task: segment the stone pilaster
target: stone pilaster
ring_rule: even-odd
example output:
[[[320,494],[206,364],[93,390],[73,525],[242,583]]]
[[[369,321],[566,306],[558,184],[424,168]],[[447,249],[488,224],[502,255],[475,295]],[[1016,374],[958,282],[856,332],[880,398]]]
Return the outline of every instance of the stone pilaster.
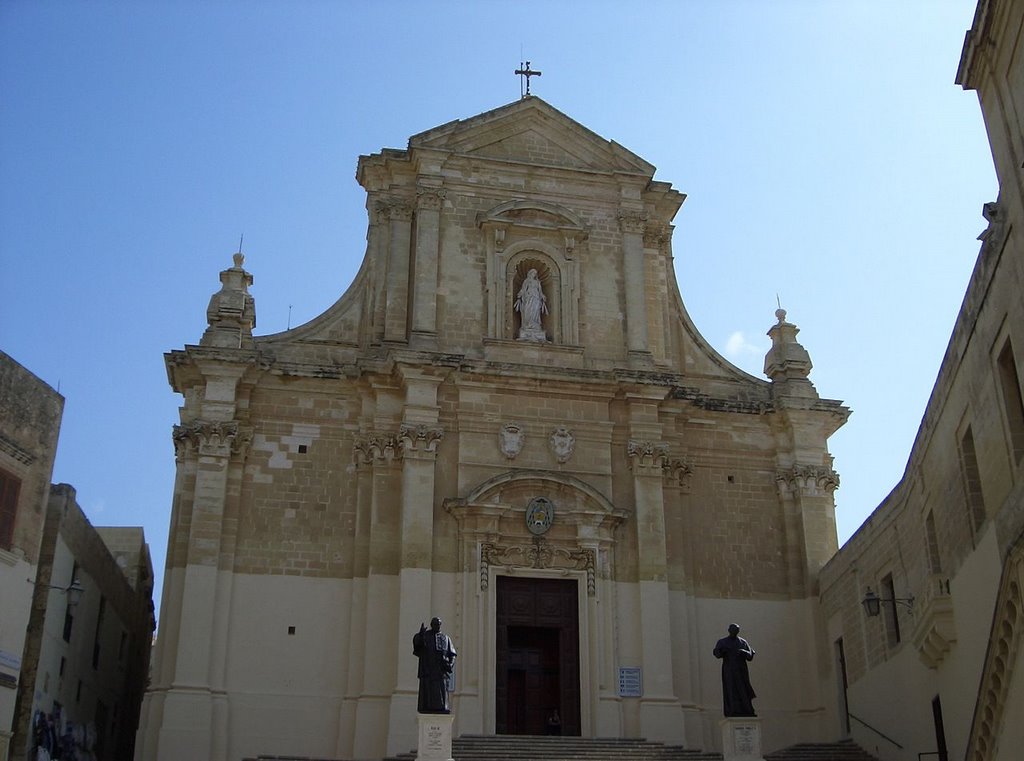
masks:
[[[622,210],[618,216],[622,237],[626,311],[627,347],[631,360],[636,360],[643,364],[645,359],[649,358],[647,314],[645,291],[645,272],[644,233],[647,216],[645,212]]]
[[[392,342],[405,342],[407,338],[409,295],[409,261],[411,246],[411,232],[412,208],[408,201],[401,199],[391,199],[386,206],[389,219],[389,240],[385,316],[385,327],[384,340]]]
[[[391,702],[387,754],[394,755],[412,747],[416,739],[416,728],[408,719],[416,713],[418,688],[415,660],[411,657],[411,638],[422,622],[427,622],[435,614],[444,616],[445,611],[435,610],[432,598],[435,474],[437,451],[444,432],[438,423],[437,388],[441,379],[429,373],[402,367],[405,390],[405,422],[399,426],[398,439],[402,449],[402,486],[400,532],[400,568],[399,575],[397,648],[391,658],[400,665]]]
[[[351,757],[362,758],[386,756],[383,738],[387,737],[391,697],[396,684],[399,661],[395,658],[399,641],[393,625],[393,612],[399,605],[400,528],[403,455],[402,441],[396,433],[369,433],[356,441],[357,456],[367,463],[371,473],[363,479],[369,482],[369,523],[365,591],[365,617],[360,618],[362,626],[353,639],[362,639],[363,657],[360,663],[361,673],[353,679],[360,687],[354,714]]]
[[[178,468],[194,472],[192,498],[188,510],[187,538],[180,523],[175,550],[175,562],[183,565],[168,569],[172,578],[167,587],[181,623],[174,639],[164,644],[156,671],[165,680],[161,687],[167,690],[162,700],[163,719],[158,755],[189,753],[216,760],[226,758],[227,713],[223,704],[227,630],[231,591],[230,574],[220,574],[224,551],[233,552],[235,525],[226,520],[236,503],[249,432],[237,421],[194,420],[175,427],[174,438],[182,463]],[[208,387],[225,387],[227,379],[237,381],[244,368],[232,367]],[[180,632],[204,632],[204,636],[181,637]],[[189,588],[189,595],[181,595],[180,588]]]
[[[776,477],[787,525],[787,547],[797,556],[789,558],[791,587],[795,595],[805,596],[816,592],[816,583],[819,570],[835,554],[837,547],[833,492],[839,485],[839,475],[828,465],[797,464],[779,470]]]
[[[438,262],[438,250],[440,235],[440,211],[443,203],[444,191],[436,188],[421,187],[417,192],[416,209],[416,232],[414,269],[412,331],[414,342],[425,348],[436,348],[436,309]]]
[[[646,737],[667,742],[682,743],[684,739],[681,709],[673,682],[671,638],[665,634],[671,631],[665,534],[663,479],[664,469],[669,461],[668,444],[653,440],[631,439],[627,442],[626,451],[632,473],[635,508],[640,606],[640,620],[638,624],[642,649],[641,664],[643,671],[644,692],[640,706],[641,733]]]
[[[388,235],[390,216],[388,203],[374,196],[367,204],[369,216],[369,223],[367,235],[367,255],[373,265],[373,282],[367,307],[368,333],[371,342],[378,343],[384,339],[386,316],[386,299],[388,278],[387,274],[389,258]]]
[[[375,454],[367,437],[359,437],[353,443],[353,460],[355,469],[357,497],[355,526],[351,608],[347,683],[341,707],[339,743],[335,753],[339,758],[352,757],[352,741],[357,731],[357,707],[365,687],[363,669],[357,665],[366,663],[366,652],[365,621],[367,617],[369,561],[373,483],[373,465]]]

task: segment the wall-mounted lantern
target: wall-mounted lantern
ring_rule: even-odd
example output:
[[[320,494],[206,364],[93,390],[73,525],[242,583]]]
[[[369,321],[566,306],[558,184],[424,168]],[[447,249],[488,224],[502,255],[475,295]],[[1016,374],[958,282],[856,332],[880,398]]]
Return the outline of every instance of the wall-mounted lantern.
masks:
[[[905,606],[910,614],[913,614],[915,597],[911,596],[907,598],[881,598],[868,587],[863,600],[861,602],[868,617],[876,617],[881,613],[881,603],[893,603]]]

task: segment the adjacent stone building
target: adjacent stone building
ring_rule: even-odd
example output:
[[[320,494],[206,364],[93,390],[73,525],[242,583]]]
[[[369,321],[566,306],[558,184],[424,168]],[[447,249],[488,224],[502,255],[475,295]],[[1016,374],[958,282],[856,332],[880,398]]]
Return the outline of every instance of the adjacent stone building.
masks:
[[[147,684],[150,649],[154,627],[152,563],[141,527],[93,528],[77,503],[75,490],[65,483],[51,488],[39,562],[39,572],[28,625],[15,718],[12,758],[31,758],[37,743],[46,746],[73,746],[79,758],[114,761],[132,757],[142,697]],[[53,729],[48,736],[36,728],[46,723]]]
[[[3,603],[0,618],[0,761],[5,760],[12,735],[14,710],[35,580],[37,575],[45,514],[64,403],[62,396],[6,354],[0,351],[0,599]]]
[[[999,180],[999,199],[983,207],[988,226],[981,236],[981,250],[902,480],[821,574],[821,601],[827,639],[833,649],[835,690],[841,710],[839,732],[848,732],[882,759],[913,761],[921,753],[936,753],[939,760],[1008,761],[1020,758],[1024,744],[1024,668],[1020,667],[1024,626],[1024,457],[1024,238],[1024,6],[1009,0],[981,0],[966,40],[956,81],[979,96]],[[862,604],[868,589],[880,599],[880,615],[868,617]]]
[[[209,305],[208,328],[198,343],[167,354],[167,376],[184,401],[174,436],[177,464],[161,624],[137,757],[233,759],[263,753],[370,759],[415,747],[417,681],[410,637],[436,614],[460,647],[454,698],[457,733],[542,733],[545,716],[556,707],[567,735],[644,737],[706,748],[717,745],[722,687],[711,647],[735,618],[753,642],[772,642],[772,658],[754,663],[768,749],[828,736],[836,724],[834,697],[811,664],[828,663],[816,614],[819,570],[837,550],[832,493],[838,483],[826,442],[850,413],[840,402],[820,396],[808,377],[812,365],[784,311],[777,312],[763,380],[741,372],[713,350],[689,320],[672,269],[672,220],[685,199],[646,160],[595,134],[536,96],[414,135],[407,146],[359,158],[357,177],[367,193],[368,232],[365,260],[349,290],[323,316],[282,334],[254,336],[255,308],[240,252]]]

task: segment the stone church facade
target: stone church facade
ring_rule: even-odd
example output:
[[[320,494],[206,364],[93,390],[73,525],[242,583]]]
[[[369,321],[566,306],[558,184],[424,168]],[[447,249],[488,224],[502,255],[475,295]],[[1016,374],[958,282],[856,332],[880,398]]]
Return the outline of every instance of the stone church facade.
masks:
[[[832,651],[817,617],[818,573],[837,550],[832,493],[838,483],[826,442],[850,414],[840,402],[820,397],[808,376],[812,365],[784,311],[777,312],[763,381],[732,366],[701,337],[681,301],[673,270],[672,221],[686,196],[658,179],[650,163],[579,124],[537,97],[414,135],[406,146],[359,158],[357,178],[367,193],[368,228],[365,261],[346,293],[324,315],[285,333],[254,337],[255,307],[241,253],[222,274],[200,343],[166,354],[169,382],[184,401],[174,434],[177,468],[159,635],[138,745],[140,759],[234,759],[260,754],[372,759],[415,748],[417,684],[411,637],[436,614],[459,648],[453,697],[456,734],[542,733],[548,711],[559,710],[565,735],[648,737],[702,749],[716,747],[721,706],[719,667],[710,650],[732,620],[771,654],[752,663],[767,749],[836,736],[835,692],[826,679]]]

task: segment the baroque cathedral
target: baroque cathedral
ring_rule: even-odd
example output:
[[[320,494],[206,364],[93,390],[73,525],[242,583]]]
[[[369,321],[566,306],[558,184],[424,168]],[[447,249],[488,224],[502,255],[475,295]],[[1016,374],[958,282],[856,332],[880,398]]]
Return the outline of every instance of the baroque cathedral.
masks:
[[[1022,671],[1009,692],[1022,627],[1011,615],[1009,651],[988,644],[994,612],[1015,609],[1013,538],[1023,522],[1021,459],[981,460],[975,480],[996,479],[967,539],[953,532],[964,501],[952,487],[916,489],[931,471],[956,473],[957,438],[916,443],[906,479],[841,552],[837,548],[833,495],[838,483],[827,440],[849,417],[849,408],[815,389],[797,327],[778,310],[761,379],[733,367],[702,338],[680,298],[673,266],[672,221],[685,199],[646,160],[591,131],[535,96],[413,135],[406,146],[360,157],[356,177],[367,193],[368,240],[361,268],[347,291],[322,316],[282,333],[256,337],[252,279],[240,252],[221,274],[200,342],[166,354],[169,382],[184,402],[173,434],[177,466],[159,633],[137,746],[140,759],[239,759],[261,755],[372,759],[409,751],[417,745],[417,683],[411,636],[435,615],[459,648],[452,699],[456,734],[543,734],[545,718],[557,709],[565,735],[642,738],[709,750],[720,748],[722,684],[711,649],[733,620],[769,656],[753,662],[765,750],[851,735],[882,759],[913,758],[932,747],[933,696],[945,698],[946,741],[959,755],[1000,738],[1004,706],[1023,702]],[[1019,120],[1002,142],[989,122],[1003,190],[951,346],[990,332],[999,371],[992,392],[1008,399],[1008,428],[981,415],[970,432],[986,456],[1016,445],[1013,393],[1024,343],[1022,246],[1012,236],[1013,220],[1024,221],[1018,185],[1009,189],[1001,149],[1018,150]],[[978,90],[988,120],[990,81],[1021,97],[1023,84],[974,53],[990,43],[1008,56],[1022,10],[1008,2],[982,0],[961,65],[963,86]],[[937,384],[921,435],[956,425],[982,386],[956,380],[989,359],[967,352]],[[881,593],[884,617],[872,618],[860,606],[868,586]],[[902,521],[900,563],[895,565],[890,521]],[[913,620],[894,602],[910,591],[918,600]],[[984,704],[990,672],[1004,697]],[[939,566],[925,568],[932,536]]]
[[[542,733],[547,713],[557,708],[565,735],[643,737],[700,747],[710,747],[721,705],[721,684],[710,648],[732,619],[751,622],[751,634],[779,645],[757,669],[771,746],[820,737],[830,719],[816,672],[799,666],[816,659],[815,593],[818,570],[837,551],[832,492],[838,483],[826,442],[850,413],[840,402],[821,397],[807,376],[812,365],[784,311],[778,313],[763,381],[734,368],[702,339],[680,299],[673,268],[671,222],[685,199],[642,158],[589,130],[532,95],[492,111],[414,135],[406,148],[360,157],[356,178],[366,190],[369,223],[365,261],[348,290],[324,315],[285,333],[254,338],[255,308],[241,254],[223,273],[200,344],[167,354],[169,381],[185,401],[174,438],[178,460],[162,622],[148,710],[161,718],[142,743],[177,757],[233,758],[259,752],[370,759],[415,748],[417,680],[409,639],[421,623],[438,614],[460,649],[453,699],[457,733]]]

